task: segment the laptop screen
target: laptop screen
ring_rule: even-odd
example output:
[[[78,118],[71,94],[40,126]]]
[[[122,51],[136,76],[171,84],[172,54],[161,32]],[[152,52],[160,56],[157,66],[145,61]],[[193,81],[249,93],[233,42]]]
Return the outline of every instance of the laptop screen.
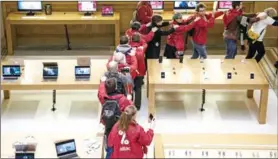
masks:
[[[45,66],[43,69],[43,76],[49,76],[54,77],[58,76],[58,67],[56,66]]]
[[[114,11],[113,12],[113,7],[111,6],[103,6],[102,9],[102,15],[113,15]]]
[[[188,1],[175,1],[174,4],[174,9],[195,9],[197,5],[199,2],[197,1],[192,0]]]
[[[35,158],[35,154],[33,153],[16,153],[15,158],[16,159],[34,159]]]
[[[56,148],[57,156],[67,155],[72,153],[76,153],[76,148],[75,141],[76,140],[73,139],[69,140],[61,142],[55,144]]]
[[[3,77],[13,76],[18,77],[21,75],[20,65],[3,65],[2,67],[2,71]]]
[[[90,66],[76,66],[75,69],[75,75],[78,76],[90,76]]]

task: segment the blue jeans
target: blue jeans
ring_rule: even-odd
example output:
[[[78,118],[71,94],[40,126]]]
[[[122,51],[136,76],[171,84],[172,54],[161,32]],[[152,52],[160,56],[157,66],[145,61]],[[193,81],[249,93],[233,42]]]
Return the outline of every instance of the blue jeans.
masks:
[[[234,59],[237,53],[237,45],[236,40],[229,39],[225,38],[224,41],[225,39],[226,49],[226,54],[225,59]]]
[[[192,41],[192,44],[193,54],[191,58],[192,59],[196,59],[200,57],[201,58],[206,59],[207,57],[206,45],[202,45],[196,44],[196,43]]]
[[[106,157],[104,158],[109,159],[110,159],[111,155],[112,155],[113,149],[112,147],[108,147],[108,139],[105,134],[104,139],[105,145]]]

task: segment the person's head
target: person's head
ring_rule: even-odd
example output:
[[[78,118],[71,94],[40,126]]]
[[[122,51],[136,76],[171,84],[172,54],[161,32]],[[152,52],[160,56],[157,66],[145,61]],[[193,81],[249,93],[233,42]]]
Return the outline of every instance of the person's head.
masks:
[[[141,38],[141,37],[139,33],[134,33],[132,36],[132,42],[140,42]]]
[[[199,15],[204,16],[206,13],[206,5],[204,3],[200,3],[199,4],[198,3],[196,7],[196,11]]]
[[[153,16],[152,17],[152,24],[156,25],[157,26],[161,26],[163,22],[163,18],[159,15],[155,15]]]
[[[113,60],[119,64],[125,64],[126,62],[125,55],[123,53],[119,52],[114,52],[113,59]]]
[[[109,61],[108,67],[108,71],[111,72],[118,72],[118,63],[115,61],[111,61],[110,63]]]
[[[240,1],[232,1],[232,8],[235,9],[241,9],[242,7],[242,2]]]
[[[180,13],[176,13],[174,14],[172,19],[178,23],[182,23],[183,19],[182,21],[182,14]]]
[[[120,43],[121,45],[125,44],[129,44],[128,43],[129,40],[127,36],[121,36],[120,39]]]
[[[131,29],[134,30],[139,31],[140,27],[141,27],[141,23],[137,21],[133,22],[131,25]]]
[[[276,9],[275,9],[271,7],[264,10],[264,11],[269,17],[273,17],[277,16],[277,12]]]
[[[106,92],[107,94],[111,94],[115,92],[116,92],[116,85],[117,79],[115,78],[110,78],[105,81],[105,86]]]
[[[131,105],[131,106],[126,107],[124,111],[122,113],[119,120],[119,125],[118,129],[122,131],[127,131],[130,123],[132,123],[134,120],[135,122],[137,110],[135,106]]]

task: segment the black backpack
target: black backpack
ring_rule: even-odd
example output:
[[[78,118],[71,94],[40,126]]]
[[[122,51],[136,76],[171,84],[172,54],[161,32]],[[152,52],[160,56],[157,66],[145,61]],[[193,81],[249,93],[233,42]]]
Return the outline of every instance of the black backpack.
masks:
[[[119,105],[117,100],[114,100],[106,99],[103,105],[102,106],[102,112],[101,117],[105,125],[105,135],[109,135],[109,134],[113,127],[115,123],[119,120],[121,113]]]
[[[118,73],[115,73],[109,72],[107,76],[107,79],[112,78],[116,78],[117,83],[116,87],[117,85],[116,89],[117,93],[122,94],[124,94],[126,96],[127,94],[124,84],[123,80],[120,78]]]

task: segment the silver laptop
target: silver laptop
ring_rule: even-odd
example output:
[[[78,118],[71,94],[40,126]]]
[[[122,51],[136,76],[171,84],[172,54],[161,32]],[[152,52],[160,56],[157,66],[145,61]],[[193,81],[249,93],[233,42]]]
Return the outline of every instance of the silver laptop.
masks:
[[[71,158],[79,158],[79,157],[76,152],[76,147],[75,140],[73,139],[69,139],[71,140],[68,140],[60,142],[56,142],[55,145],[56,150],[58,158],[64,158],[62,159],[66,158],[68,159]]]
[[[35,153],[31,152],[24,152],[20,153],[16,152],[15,157],[15,159],[35,159]]]

